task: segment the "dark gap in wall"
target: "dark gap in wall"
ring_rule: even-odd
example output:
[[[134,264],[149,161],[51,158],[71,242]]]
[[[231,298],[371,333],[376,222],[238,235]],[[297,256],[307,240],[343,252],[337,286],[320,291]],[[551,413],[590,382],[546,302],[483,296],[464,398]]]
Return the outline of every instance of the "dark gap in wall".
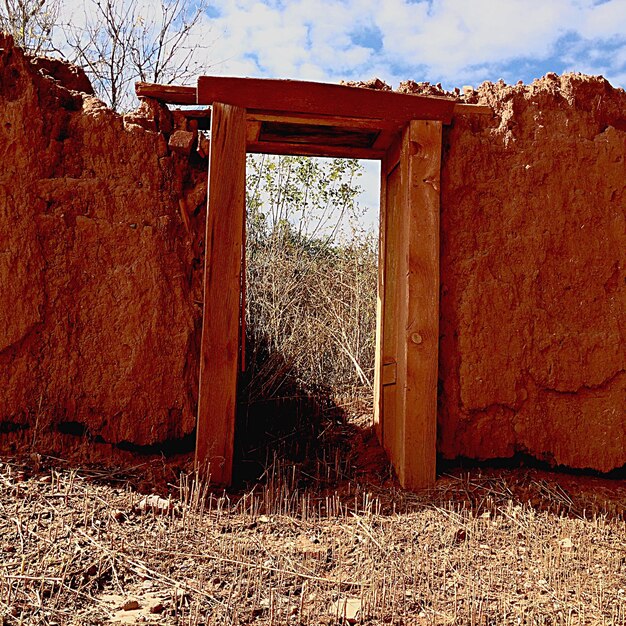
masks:
[[[140,455],[163,455],[167,457],[190,453],[195,450],[195,443],[196,433],[194,428],[194,431],[182,437],[148,445],[139,445],[126,441],[122,441],[113,445],[117,449],[134,453]]]
[[[615,480],[626,480],[626,465],[607,472],[603,472],[588,468],[573,468],[562,465],[552,464],[547,461],[539,459],[527,453],[519,452],[510,457],[502,457],[484,460],[465,457],[457,457],[453,459],[444,459],[438,456],[437,465],[437,471],[438,477],[442,474],[460,470],[493,469],[514,470],[523,468],[573,476],[601,478]]]
[[[12,433],[26,430],[30,427],[26,424],[20,424],[7,420],[3,420],[5,421],[0,421],[0,434]]]

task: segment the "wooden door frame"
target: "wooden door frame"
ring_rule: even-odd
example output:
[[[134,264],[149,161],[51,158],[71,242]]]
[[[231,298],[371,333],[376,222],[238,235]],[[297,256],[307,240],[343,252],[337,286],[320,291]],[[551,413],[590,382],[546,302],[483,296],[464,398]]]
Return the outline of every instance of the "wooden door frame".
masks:
[[[200,77],[197,88],[137,84],[137,95],[173,103],[211,105],[211,138],[205,246],[204,305],[201,346],[196,445],[196,468],[216,484],[228,486],[232,480],[242,297],[242,256],[245,222],[245,165],[247,152],[381,160],[381,194],[375,385],[375,426],[379,439],[385,447],[402,486],[411,489],[431,488],[435,481],[439,320],[439,202],[442,124],[450,124],[454,115],[492,113],[488,107],[460,104],[449,99],[411,95],[346,86],[280,80]],[[382,387],[385,382],[381,351],[385,341],[383,325],[385,266],[391,253],[396,253],[403,268],[400,335],[397,339],[401,357],[394,375],[402,401],[394,426],[402,444],[395,450],[386,441]],[[403,250],[386,250],[387,177],[396,166],[400,166]],[[207,110],[189,110],[182,113],[207,121]]]
[[[389,455],[401,485],[409,490],[433,487],[436,472],[437,398],[439,331],[439,255],[440,178],[442,122],[413,120],[408,122],[381,162],[378,293],[377,300],[376,353],[374,399],[374,422],[378,438]],[[387,265],[394,252],[400,280],[396,288],[402,305],[394,312],[397,337],[386,336],[385,319],[388,308],[385,298],[388,277]],[[389,226],[389,211],[388,180],[394,171],[399,175],[399,202],[402,213],[396,226],[402,245],[400,250],[392,250],[388,244]],[[398,408],[384,408],[384,388],[393,385],[396,394],[400,394]],[[392,351],[396,356],[396,360],[385,363],[386,343],[393,343]],[[392,432],[385,428],[385,413],[390,422],[393,410]]]

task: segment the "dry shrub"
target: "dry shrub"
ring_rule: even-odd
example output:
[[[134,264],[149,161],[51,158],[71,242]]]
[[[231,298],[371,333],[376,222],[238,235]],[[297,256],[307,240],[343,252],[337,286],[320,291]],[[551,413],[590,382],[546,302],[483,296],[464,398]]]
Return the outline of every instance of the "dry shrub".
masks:
[[[247,255],[246,259],[248,364],[250,382],[246,391],[250,401],[293,394],[295,388],[310,394],[328,394],[333,397],[371,396],[374,365],[377,256],[377,243],[374,233],[358,226],[363,215],[356,200],[360,189],[356,183],[361,168],[357,161],[341,159],[323,161],[300,157],[266,157],[249,161]]]

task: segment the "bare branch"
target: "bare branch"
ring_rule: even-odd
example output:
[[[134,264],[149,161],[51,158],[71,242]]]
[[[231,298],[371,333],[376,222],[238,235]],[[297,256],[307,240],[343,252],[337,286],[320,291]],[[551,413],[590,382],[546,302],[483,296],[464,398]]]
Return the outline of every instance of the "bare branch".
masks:
[[[52,49],[52,33],[57,23],[60,5],[60,0],[1,0],[0,5],[0,30],[12,35],[16,44],[34,55],[45,53]]]
[[[208,47],[200,41],[206,41],[206,34],[200,32],[203,17],[208,6],[207,0],[202,0],[191,5],[180,0],[161,0],[158,6],[152,9],[131,0],[85,0],[85,26],[80,28],[67,24],[65,28],[72,61],[82,66],[87,72],[100,96],[115,109],[126,110],[137,104],[132,86],[135,81],[162,83],[187,82],[209,67],[203,58],[202,51]]]

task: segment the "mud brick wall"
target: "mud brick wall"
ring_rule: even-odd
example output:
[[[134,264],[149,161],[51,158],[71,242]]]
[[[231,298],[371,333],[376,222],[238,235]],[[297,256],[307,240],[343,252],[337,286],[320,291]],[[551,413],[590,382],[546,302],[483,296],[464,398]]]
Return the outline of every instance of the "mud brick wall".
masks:
[[[180,437],[194,429],[197,388],[197,351],[202,277],[194,278],[199,262],[181,216],[181,210],[205,206],[206,178],[189,166],[189,157],[169,153],[167,135],[172,129],[166,111],[144,107],[126,118],[112,112],[93,96],[85,74],[62,63],[32,61],[7,42],[0,44],[0,138],[0,434],[26,430],[26,440],[31,441],[36,423],[40,439],[60,431],[91,434],[98,441],[144,445]],[[203,223],[195,223],[194,230],[202,233]]]
[[[492,120],[461,118],[446,132],[442,176],[441,265],[441,327],[439,448],[444,457],[466,456],[478,458],[508,457],[520,451],[555,464],[606,471],[626,464],[626,122],[626,93],[611,87],[604,79],[569,74],[561,77],[550,75],[529,85],[485,84],[469,98],[493,106],[497,116]]]
[[[121,117],[96,99],[83,72],[62,63],[29,59],[5,40],[0,43],[0,448],[36,438],[54,447],[56,432],[88,433],[92,441],[145,446],[176,440],[193,432],[197,399],[206,162],[174,139],[189,131],[182,121],[157,105],[144,103],[138,111]],[[626,225],[626,95],[601,79],[575,75],[549,76],[526,87],[487,83],[463,95],[466,101],[491,104],[496,116],[459,116],[444,134],[441,237],[441,320],[439,450],[444,457],[504,458],[521,451],[552,463],[607,471],[626,464],[625,285]],[[413,82],[403,90],[419,90]]]

